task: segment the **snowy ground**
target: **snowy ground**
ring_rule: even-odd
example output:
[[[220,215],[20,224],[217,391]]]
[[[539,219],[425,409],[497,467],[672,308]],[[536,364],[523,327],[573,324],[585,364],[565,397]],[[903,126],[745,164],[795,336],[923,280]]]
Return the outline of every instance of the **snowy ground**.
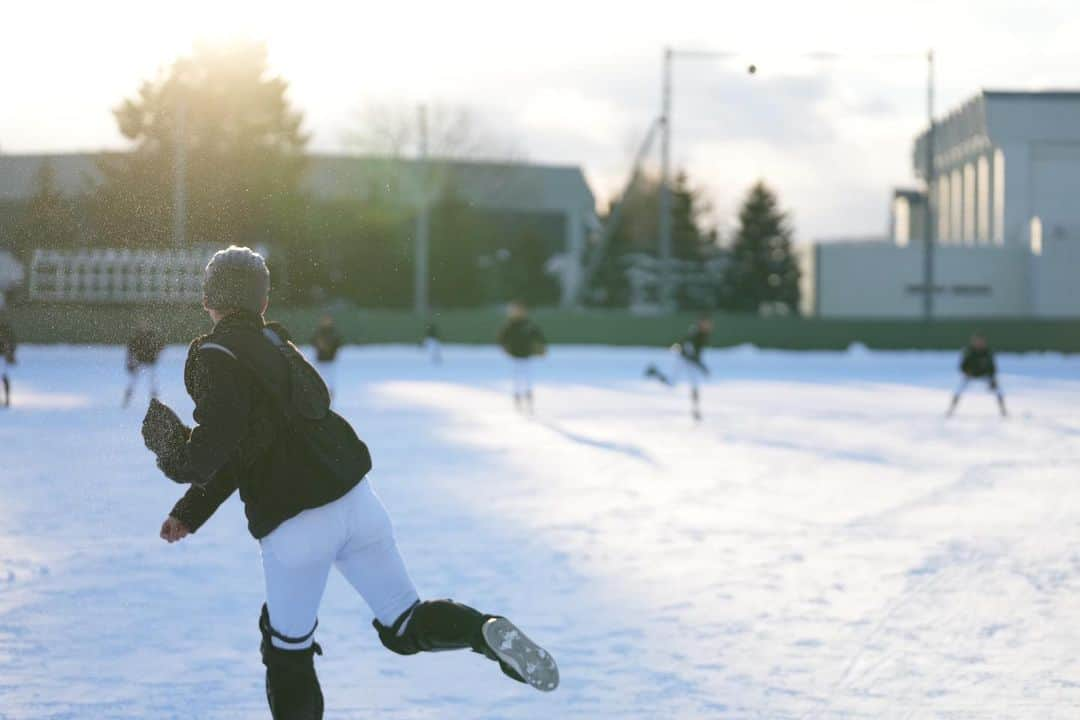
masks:
[[[449,596],[512,616],[560,660],[564,685],[549,696],[504,680],[493,665],[470,653],[401,658],[383,650],[369,624],[369,612],[339,577],[333,577],[322,611],[320,672],[331,718],[623,718],[1076,717],[1080,711],[1080,481],[1080,357],[1000,357],[1014,417],[1002,423],[988,394],[972,392],[951,422],[941,417],[955,379],[953,354],[713,352],[704,424],[691,423],[685,394],[639,380],[645,362],[666,358],[658,351],[559,348],[540,366],[537,417],[516,416],[506,395],[505,364],[493,349],[450,348],[443,367],[432,367],[412,348],[354,348],[339,366],[339,406],[374,449],[374,482],[395,517],[401,547],[425,596]],[[179,490],[157,474],[137,432],[142,409],[119,409],[123,375],[120,349],[23,348],[15,376],[16,406],[0,417],[0,718],[264,718],[256,620],[263,592],[257,545],[247,535],[235,498],[195,536],[174,547],[159,541],[156,531]],[[170,347],[163,362],[164,400],[188,412],[179,376],[183,349]]]

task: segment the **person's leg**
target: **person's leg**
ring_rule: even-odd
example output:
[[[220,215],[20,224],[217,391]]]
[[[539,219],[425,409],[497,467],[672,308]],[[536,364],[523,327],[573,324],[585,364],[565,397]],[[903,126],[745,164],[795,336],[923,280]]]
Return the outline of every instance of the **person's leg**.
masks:
[[[335,503],[306,511],[284,523],[260,541],[266,588],[266,601],[258,624],[262,635],[261,652],[266,671],[266,695],[274,720],[320,720],[323,712],[323,697],[313,663],[313,654],[321,654],[321,648],[314,641],[318,610],[333,560],[341,539],[341,522],[335,519]]]
[[[692,413],[693,420],[700,421],[702,418],[700,407],[700,370],[689,361],[684,359],[683,361],[686,366],[685,371],[690,386]]]
[[[964,376],[955,391],[952,397],[951,402],[946,414],[946,417],[951,417],[955,411],[958,405],[962,395],[970,379]]]
[[[512,385],[515,408],[520,410],[523,406],[524,400],[525,385],[524,380],[524,360],[519,358],[511,358],[512,370]]]
[[[129,371],[129,381],[124,393],[123,400],[123,406],[127,407],[134,395],[137,386],[139,375],[141,371],[141,365],[136,365],[131,369]]]
[[[160,394],[157,372],[157,368],[156,363],[151,363],[146,366],[148,377],[149,386],[151,398],[158,398]]]
[[[8,367],[9,365],[7,358],[0,358],[0,376],[1,376],[4,394],[4,407],[10,407],[11,403],[11,386]]]
[[[533,362],[531,358],[526,358],[521,361],[522,367],[522,378],[526,411],[531,414],[534,409],[532,367]]]
[[[1008,415],[1003,392],[1000,388],[995,376],[990,376],[989,383],[990,389],[994,392],[997,398],[1000,413],[1002,417],[1006,417]]]
[[[559,680],[554,660],[504,618],[484,614],[468,606],[449,599],[421,601],[398,549],[389,515],[366,479],[347,496],[352,504],[349,526],[354,533],[338,554],[336,566],[375,614],[373,625],[385,647],[398,654],[410,655],[425,651],[470,649],[498,662],[508,676],[546,690],[554,689]]]

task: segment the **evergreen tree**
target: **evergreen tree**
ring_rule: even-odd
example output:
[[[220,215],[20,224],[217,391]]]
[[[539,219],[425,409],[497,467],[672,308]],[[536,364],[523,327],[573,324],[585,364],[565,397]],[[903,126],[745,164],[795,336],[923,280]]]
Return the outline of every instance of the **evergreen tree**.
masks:
[[[758,313],[764,306],[780,304],[793,314],[798,312],[800,271],[792,249],[792,233],[786,213],[780,210],[777,195],[760,180],[750,189],[739,211],[739,225],[731,249],[731,259],[727,269],[721,300],[722,306],[735,311]]]
[[[17,239],[16,252],[24,261],[28,260],[35,249],[45,249],[69,247],[77,241],[79,234],[79,225],[76,203],[63,195],[57,185],[55,167],[47,161],[41,164],[35,176],[32,195],[28,201],[20,219],[16,235]]]
[[[627,254],[638,253],[653,255],[657,254],[658,220],[660,209],[660,183],[657,179],[641,177],[628,197],[623,198],[624,205],[618,227],[613,230],[603,261],[594,280],[594,285],[603,289],[607,305],[622,306],[628,302],[628,286],[623,259]],[[687,173],[679,171],[673,183],[671,201],[672,225],[672,257],[680,260],[703,261],[718,251],[716,229],[708,225],[709,206],[701,191],[691,186]],[[608,213],[607,222],[614,210],[614,203]]]
[[[143,83],[136,96],[125,100],[114,112],[121,133],[136,144],[131,152],[105,157],[100,164],[105,180],[98,193],[98,224],[104,240],[111,245],[167,245],[171,239],[175,163],[181,142],[186,163],[186,234],[189,241],[221,244],[272,244],[276,250],[299,238],[305,205],[299,189],[305,164],[303,152],[308,138],[301,128],[302,114],[292,108],[286,96],[287,82],[269,74],[266,48],[260,44],[241,44],[222,46],[198,45],[192,56],[179,59],[157,79]]]

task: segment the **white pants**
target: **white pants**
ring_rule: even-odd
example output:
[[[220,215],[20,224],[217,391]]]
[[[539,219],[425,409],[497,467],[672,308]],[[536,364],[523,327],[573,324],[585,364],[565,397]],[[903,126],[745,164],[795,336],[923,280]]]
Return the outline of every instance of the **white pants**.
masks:
[[[139,363],[135,367],[129,374],[130,378],[126,393],[130,397],[134,395],[141,376],[145,374],[147,376],[150,394],[154,397],[158,396],[159,390],[155,364],[147,364]]]
[[[389,515],[366,479],[333,503],[305,511],[283,523],[260,541],[270,625],[280,634],[295,638],[304,637],[313,630],[331,566],[335,566],[362,597],[380,623],[388,626],[420,599],[397,548]],[[273,637],[273,645],[285,649],[298,649],[310,646],[313,639],[293,644]]]
[[[441,363],[441,342],[437,339],[429,337],[424,340],[423,347],[428,354],[431,361],[436,364]]]
[[[530,394],[533,388],[532,375],[532,362],[531,358],[511,358],[512,366],[512,378],[513,392],[514,396]]]
[[[684,378],[693,390],[697,390],[704,379],[704,371],[696,364],[683,356],[681,353],[673,351],[673,356],[668,377],[672,385],[680,383]]]
[[[1001,392],[1000,387],[995,377],[984,377],[976,378],[963,376],[955,391],[954,396],[959,397],[963,394],[970,382],[986,382],[988,390],[1000,396]]]

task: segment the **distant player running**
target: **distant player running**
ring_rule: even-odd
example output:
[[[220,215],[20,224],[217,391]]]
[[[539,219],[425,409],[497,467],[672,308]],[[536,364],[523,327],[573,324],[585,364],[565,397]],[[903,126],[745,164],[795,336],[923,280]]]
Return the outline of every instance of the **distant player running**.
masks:
[[[2,382],[4,397],[3,407],[11,407],[11,391],[10,368],[16,364],[16,341],[14,333],[9,323],[4,319],[0,319],[0,378]]]
[[[324,315],[311,339],[311,343],[315,351],[317,365],[320,373],[327,382],[332,397],[336,391],[336,361],[337,353],[344,343],[332,317]]]
[[[497,338],[499,344],[510,358],[512,365],[512,389],[515,408],[531,414],[534,409],[534,400],[532,370],[532,358],[546,354],[546,340],[540,328],[529,318],[527,309],[523,303],[515,301],[508,306],[508,319],[500,329]]]
[[[424,338],[421,344],[424,349],[427,353],[433,364],[441,364],[442,360],[442,345],[440,332],[438,326],[433,319],[429,318],[425,326],[425,331]]]
[[[696,420],[701,420],[700,401],[700,385],[709,372],[703,361],[702,356],[713,327],[711,318],[703,314],[689,329],[681,341],[671,347],[674,357],[671,369],[666,375],[655,364],[651,364],[646,368],[645,375],[658,380],[671,387],[685,377],[691,388],[692,417]]]
[[[152,398],[158,398],[159,390],[156,365],[164,344],[156,333],[146,321],[139,321],[136,327],[136,331],[128,342],[125,367],[129,375],[129,383],[125,390],[122,406],[127,407],[135,393],[140,377],[144,375],[148,378],[149,391]]]
[[[976,332],[971,338],[968,346],[964,349],[960,365],[960,369],[963,376],[960,383],[953,396],[949,407],[946,416],[951,417],[954,413],[967,386],[972,380],[985,381],[991,391],[995,393],[1001,416],[1006,418],[1007,412],[1004,397],[996,378],[996,365],[993,353],[989,347],[984,336]]]
[[[335,566],[371,608],[380,642],[395,654],[410,655],[424,651],[470,649],[498,663],[505,675],[544,691],[554,690],[560,681],[555,660],[504,617],[486,614],[451,600],[421,600],[399,552],[388,513],[366,477],[372,465],[369,451],[346,420],[331,410],[328,390],[314,367],[305,360],[279,324],[265,322],[270,276],[262,256],[246,248],[232,247],[215,254],[205,269],[204,305],[215,324],[212,332],[191,342],[184,372],[185,385],[195,404],[195,428],[189,428],[166,406],[153,400],[143,422],[143,438],[167,478],[191,485],[162,524],[160,536],[171,544],[197,531],[229,496],[239,489],[251,534],[260,544],[267,596],[258,621],[268,703],[274,720],[321,720],[325,704],[312,657],[323,652],[314,640],[318,611],[331,568]]]

